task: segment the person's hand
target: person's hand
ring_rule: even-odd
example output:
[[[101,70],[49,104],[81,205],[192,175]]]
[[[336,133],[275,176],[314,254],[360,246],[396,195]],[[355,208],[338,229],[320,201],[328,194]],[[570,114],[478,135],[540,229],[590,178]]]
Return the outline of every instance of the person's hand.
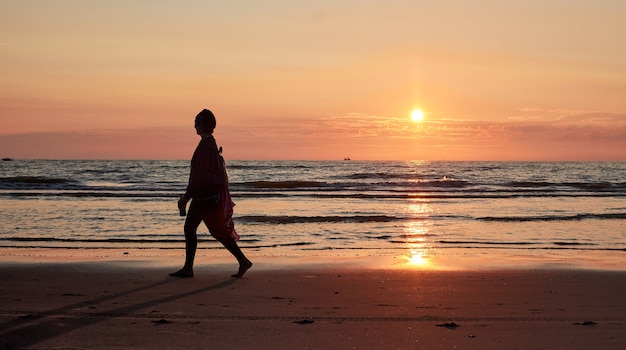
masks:
[[[185,195],[181,195],[178,201],[178,207],[179,209],[183,209],[187,207],[186,206],[188,201],[184,196]]]

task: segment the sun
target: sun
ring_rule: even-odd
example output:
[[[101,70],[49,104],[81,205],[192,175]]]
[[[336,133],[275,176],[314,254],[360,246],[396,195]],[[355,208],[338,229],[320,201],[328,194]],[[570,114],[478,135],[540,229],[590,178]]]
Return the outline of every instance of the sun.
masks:
[[[423,111],[419,109],[416,109],[411,112],[411,117],[412,121],[417,122],[423,121],[424,117],[424,113]]]

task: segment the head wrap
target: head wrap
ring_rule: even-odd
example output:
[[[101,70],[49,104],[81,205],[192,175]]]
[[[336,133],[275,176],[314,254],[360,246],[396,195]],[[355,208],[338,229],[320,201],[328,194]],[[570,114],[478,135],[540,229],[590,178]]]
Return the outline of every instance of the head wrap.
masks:
[[[203,109],[202,111],[198,113],[195,119],[197,125],[201,127],[203,130],[212,132],[215,129],[216,125],[216,121],[215,117],[211,111],[207,109]]]

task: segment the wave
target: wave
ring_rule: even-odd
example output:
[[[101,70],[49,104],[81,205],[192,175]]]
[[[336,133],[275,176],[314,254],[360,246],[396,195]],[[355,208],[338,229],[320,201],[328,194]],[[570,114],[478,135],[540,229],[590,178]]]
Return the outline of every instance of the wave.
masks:
[[[46,242],[69,243],[176,243],[184,241],[184,238],[172,239],[157,238],[153,239],[129,238],[104,238],[100,239],[94,238],[63,238],[41,237],[7,237],[0,239],[0,241],[25,242]]]
[[[511,187],[515,188],[520,187],[529,187],[533,188],[548,187],[557,186],[557,184],[556,183],[540,181],[511,181],[513,182],[508,182],[503,185],[506,187]]]
[[[566,216],[558,215],[527,216],[507,217],[494,217],[490,216],[486,217],[479,217],[475,220],[487,221],[502,222],[518,222],[541,221],[574,221],[590,219],[626,219],[626,213],[614,213],[592,214],[589,213],[585,214],[579,214]]]
[[[41,176],[17,176],[13,177],[4,177],[0,178],[0,184],[31,184],[29,185],[36,184],[60,184],[75,183],[75,181],[67,179],[61,178],[56,178]]]
[[[25,242],[34,243],[38,242],[63,243],[123,243],[136,243],[140,244],[151,243],[161,244],[174,243],[179,243],[184,242],[184,238],[182,235],[177,238],[164,238],[153,236],[155,238],[142,238],[138,237],[130,238],[66,238],[44,237],[8,237],[0,238],[0,241],[15,242]],[[258,239],[254,239],[249,238],[245,239],[241,239],[240,242],[245,243],[257,243],[262,241]],[[199,237],[198,242],[213,242],[214,240],[210,238],[203,238]],[[145,237],[150,237],[146,235],[142,235]]]
[[[232,186],[230,190],[233,198],[267,198],[294,197],[328,199],[399,200],[444,200],[467,199],[499,199],[532,198],[613,198],[626,197],[626,193],[604,192],[583,192],[533,191],[461,190],[453,191],[449,190],[425,189],[418,190],[367,188],[366,187],[349,189],[337,187],[331,188],[310,188],[302,187],[298,184],[291,185],[283,183],[282,188],[269,186],[265,188],[247,189]],[[0,196],[11,197],[60,197],[83,198],[139,198],[150,199],[177,198],[184,190],[184,186],[161,186],[153,188],[129,187],[122,187],[90,188],[85,186],[62,183],[58,184],[38,184],[32,187],[28,186],[0,186]],[[507,220],[496,217],[483,217],[482,220]],[[534,220],[531,218],[523,218],[520,220]],[[549,216],[546,220],[552,220]]]
[[[296,163],[277,161],[278,162],[264,161],[246,161],[249,163],[247,164],[231,162],[227,161],[227,168],[233,170],[238,169],[236,170],[251,171],[257,170],[280,169],[286,169],[290,170],[295,169],[312,169],[318,167],[314,162],[310,165],[300,163]]]
[[[445,179],[430,181],[419,182],[416,184],[420,184],[424,186],[438,187],[451,188],[460,188],[468,186],[470,183],[466,181],[462,180],[453,180],[447,179],[443,178]]]
[[[440,240],[439,243],[444,244],[465,244],[488,245],[530,245],[544,245],[548,244],[560,246],[596,246],[599,245],[594,243],[572,242],[566,242],[558,241],[545,243],[547,242],[501,242],[493,241],[495,242],[475,241],[464,241],[460,240],[456,241],[446,240]]]
[[[361,223],[384,222],[449,219],[466,219],[469,217],[459,216],[440,216],[436,215],[432,216],[416,217],[402,217],[386,215],[366,215],[344,216],[279,216],[252,215],[248,216],[235,217],[236,222],[258,224],[290,224],[313,223]],[[615,220],[626,219],[626,213],[607,213],[603,214],[580,214],[568,216],[537,216],[515,217],[478,217],[474,220],[484,221],[507,222],[557,221],[570,221],[590,219],[603,220]],[[387,239],[386,235],[379,239]]]
[[[408,175],[402,175],[391,173],[375,172],[371,172],[373,173],[357,173],[346,176],[340,176],[337,178],[346,179],[356,180],[377,179],[390,179],[397,178],[400,176],[404,176],[402,177],[408,178]]]
[[[315,243],[311,242],[299,242],[297,243],[288,243],[249,245],[244,246],[247,249],[266,249],[286,247],[292,247],[302,251],[327,251],[332,250],[341,251],[345,250],[350,251],[357,251],[361,250],[378,251],[382,249],[377,247],[355,246],[319,246]],[[596,247],[587,247],[539,246],[502,246],[492,245],[488,246],[470,245],[464,245],[463,249],[496,249],[513,250],[560,250],[585,251],[626,252],[626,248]],[[0,248],[23,249],[38,249],[42,248],[49,249],[77,250],[106,249],[120,249],[116,246],[58,245],[42,242],[39,244],[34,244],[17,246],[13,245],[0,244]],[[125,249],[148,249],[171,250],[180,250],[181,248],[177,245],[166,246],[166,245],[149,246],[139,243],[135,245],[124,244]],[[198,247],[198,250],[220,250],[224,248],[216,244],[212,246],[205,245]],[[448,246],[440,246],[436,249],[443,251],[446,249],[459,249],[458,245],[452,244]]]
[[[557,198],[561,197],[568,198],[601,197],[615,197],[615,194],[591,193],[582,194],[576,193],[551,193],[529,192],[500,192],[496,191],[482,192],[433,192],[397,194],[379,193],[317,193],[302,195],[293,195],[296,196],[307,196],[320,198],[373,199],[499,199],[522,198]],[[273,196],[276,194],[249,194],[252,196]],[[288,194],[280,194],[284,196]]]
[[[439,240],[438,243],[445,244],[464,244],[487,245],[540,245],[544,243],[532,242],[491,242],[477,241],[449,240]]]
[[[130,192],[109,192],[87,191],[57,191],[47,192],[29,191],[21,192],[7,191],[9,192],[1,191],[0,195],[14,197],[59,197],[82,198],[159,198],[177,198],[180,196],[180,192],[161,192],[157,191],[151,192],[144,191]]]
[[[0,182],[9,183],[26,183],[30,184],[35,183],[65,183],[70,182],[70,180],[57,178],[52,178],[36,176],[19,176],[15,177],[6,177],[0,178]]]
[[[560,183],[537,181],[518,181],[501,184],[486,184],[462,180],[450,179],[445,177],[441,179],[431,180],[387,181],[375,182],[358,181],[340,182],[308,181],[304,180],[235,182],[230,184],[232,188],[253,189],[312,189],[339,190],[354,190],[373,189],[394,191],[400,189],[406,192],[418,190],[428,190],[429,188],[447,190],[464,189],[471,192],[499,192],[522,193],[570,193],[572,189],[582,191],[586,193],[602,193],[609,192],[619,194],[626,194],[626,183],[595,182],[583,183]],[[375,179],[385,179],[379,175],[363,174],[358,180]]]
[[[329,186],[324,182],[308,181],[303,181],[293,180],[291,181],[253,181],[249,182],[235,183],[231,184],[231,186],[239,186],[252,188],[259,189],[283,189],[306,188],[314,188],[325,187]]]
[[[231,182],[231,194],[235,197],[245,197],[306,196],[324,198],[400,199],[448,199],[463,198],[467,199],[533,197],[626,197],[626,183],[610,182],[570,182],[562,183],[542,181],[515,181],[503,183],[482,183],[476,180],[460,180],[444,177],[440,179],[403,179],[396,181],[385,179],[381,182],[355,181],[285,180],[275,181],[267,180]],[[73,175],[73,177],[29,176],[0,177],[0,195],[17,196],[52,196],[89,197],[163,197],[163,193],[175,193],[184,191],[186,183],[178,178],[173,178],[120,175],[109,177],[83,178]],[[384,173],[363,174],[351,175],[366,178],[376,178],[385,177]],[[389,177],[407,178],[407,174],[388,174]]]
[[[281,216],[270,216],[261,215],[257,216],[244,216],[236,217],[235,221],[239,222],[252,223],[275,224],[285,224],[308,223],[356,223],[379,222],[389,222],[401,220],[405,220],[406,219],[393,216],[382,215],[362,216]]]
[[[233,198],[267,198],[290,197],[304,197],[330,199],[447,199],[496,199],[519,198],[572,198],[595,197],[622,197],[626,195],[617,195],[613,193],[556,193],[534,192],[470,191],[464,192],[424,191],[418,193],[403,191],[390,191],[361,189],[361,192],[338,189],[333,189],[326,191],[299,191],[295,192],[277,191],[248,191],[238,188],[231,188],[231,194]],[[131,189],[127,188],[87,189],[77,186],[73,188],[60,188],[41,187],[24,189],[24,188],[0,188],[0,196],[17,197],[64,197],[125,198],[167,198],[178,197],[185,187],[178,186],[167,189]]]
[[[407,192],[416,188],[426,188],[430,187],[441,188],[463,188],[473,185],[467,181],[442,178],[444,179],[432,180],[406,181],[398,182],[379,182],[375,183],[363,182],[328,182],[300,180],[276,181],[263,181],[235,182],[230,184],[231,188],[256,189],[317,189],[321,188],[329,190],[358,190],[370,188],[406,188]]]
[[[491,241],[487,242],[464,240],[441,240],[436,242],[443,245],[441,248],[456,248],[461,247],[465,249],[475,248],[480,249],[490,248],[495,249],[517,249],[540,250],[568,250],[621,251],[626,251],[626,248],[620,247],[602,247],[598,244],[592,243],[568,242],[493,242]]]
[[[557,188],[561,187],[572,188],[585,191],[626,190],[626,183],[596,182],[567,182],[561,183],[541,181],[513,181],[504,183],[504,187],[521,188]]]

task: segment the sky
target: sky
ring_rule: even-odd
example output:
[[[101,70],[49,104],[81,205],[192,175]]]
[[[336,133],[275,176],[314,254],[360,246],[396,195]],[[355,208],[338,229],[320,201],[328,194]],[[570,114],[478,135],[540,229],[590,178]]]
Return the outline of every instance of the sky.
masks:
[[[218,121],[215,136],[227,159],[256,160],[272,159],[319,160],[435,160],[626,161],[626,2],[621,0],[555,0],[325,1],[168,1],[0,0],[0,157],[39,159],[189,159],[199,139],[192,126],[195,115],[205,107],[213,111]],[[413,122],[411,111],[421,109],[425,119]]]

